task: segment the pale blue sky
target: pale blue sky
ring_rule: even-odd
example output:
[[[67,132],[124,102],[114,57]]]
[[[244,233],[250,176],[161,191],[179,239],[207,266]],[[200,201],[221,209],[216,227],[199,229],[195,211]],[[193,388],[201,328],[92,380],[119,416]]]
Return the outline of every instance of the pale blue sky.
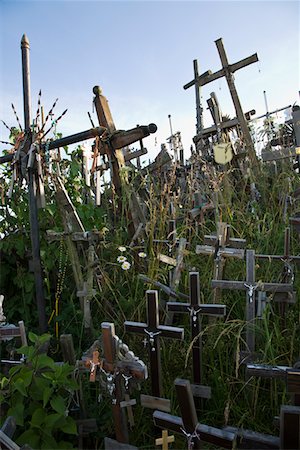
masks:
[[[263,90],[267,92],[269,111],[299,101],[299,2],[291,1],[191,1],[85,1],[28,1],[0,0],[0,117],[11,126],[16,124],[10,105],[12,101],[23,120],[21,62],[20,41],[23,33],[27,33],[31,47],[31,71],[32,111],[36,111],[38,90],[42,89],[44,106],[47,111],[57,96],[59,100],[56,110],[57,116],[67,107],[69,111],[59,124],[59,130],[65,135],[85,130],[91,126],[86,111],[92,112],[92,87],[98,83],[108,99],[117,129],[128,129],[140,124],[156,123],[158,127],[156,148],[154,135],[144,140],[152,159],[170,134],[168,114],[172,115],[173,131],[181,131],[185,149],[189,150],[195,131],[195,103],[194,88],[184,91],[182,86],[193,78],[193,59],[197,59],[201,73],[209,69],[214,72],[220,69],[221,65],[214,41],[222,36],[229,61],[233,63],[257,52],[260,62],[242,69],[235,74],[236,85],[244,111],[256,109],[258,115],[265,113]],[[223,112],[235,116],[225,80],[221,79],[205,86],[202,91],[204,109],[211,91],[216,91]],[[7,129],[0,123],[0,139],[8,140]],[[205,112],[205,125],[211,125],[210,116]],[[6,147],[0,144],[0,150]]]

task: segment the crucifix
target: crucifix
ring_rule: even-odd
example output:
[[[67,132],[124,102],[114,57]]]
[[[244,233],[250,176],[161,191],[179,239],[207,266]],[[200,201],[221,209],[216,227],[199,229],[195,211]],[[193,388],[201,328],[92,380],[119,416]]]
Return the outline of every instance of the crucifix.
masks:
[[[129,349],[115,334],[114,323],[103,322],[101,325],[104,357],[99,356],[98,350],[94,350],[92,354],[92,359],[88,354],[84,357],[86,367],[90,368],[90,377],[91,381],[96,380],[98,375],[102,383],[112,400],[112,407],[117,441],[123,443],[128,443],[129,438],[128,434],[128,430],[124,407],[131,407],[129,394],[135,385],[147,378],[147,370],[145,364],[134,355]]]
[[[242,357],[243,362],[246,362],[246,359],[252,358],[255,350],[255,335],[254,330],[256,314],[256,292],[262,291],[265,292],[293,292],[293,284],[289,283],[273,283],[255,282],[255,254],[254,250],[246,250],[246,281],[218,280],[212,280],[211,284],[212,288],[240,290],[246,291],[246,345],[247,347],[246,352],[241,353],[247,358]]]
[[[215,41],[222,65],[222,69],[214,73],[209,71],[199,76],[199,75],[192,81],[184,85],[185,90],[194,85],[203,86],[213,81],[225,76],[229,89],[239,123],[242,131],[247,152],[248,150],[249,157],[253,166],[257,166],[258,160],[247,124],[235,86],[233,74],[240,69],[258,61],[258,57],[256,53],[248,57],[233,64],[229,64],[223,44],[222,38]]]
[[[206,425],[198,423],[198,421],[191,387],[189,380],[180,379],[176,379],[175,384],[178,401],[181,413],[181,417],[171,415],[167,413],[159,411],[155,411],[153,414],[154,424],[163,429],[167,429],[173,432],[181,434],[186,438],[188,450],[200,450],[202,441],[213,444],[220,448],[232,448],[235,441],[235,434],[231,432],[226,431]]]
[[[283,255],[271,255],[255,254],[256,259],[266,259],[270,261],[270,262],[274,260],[283,262],[282,279],[280,280],[284,283],[293,283],[294,279],[294,271],[293,264],[294,262],[298,264],[300,263],[300,256],[294,256],[290,254],[290,246],[291,242],[290,237],[290,227],[286,227],[284,234],[284,251]],[[286,306],[287,304],[291,304],[296,302],[296,291],[291,292],[284,292],[282,293],[278,292],[274,293],[273,301],[280,304],[280,313],[283,320],[285,316]]]
[[[204,245],[196,245],[196,254],[210,255],[214,255],[214,273],[213,277],[215,280],[222,279],[226,260],[226,258],[231,258],[244,259],[246,241],[243,239],[230,237],[230,231],[231,227],[225,222],[217,222],[217,227],[216,234],[212,235],[204,235]],[[220,289],[214,289],[213,302],[216,304],[220,297]]]
[[[211,391],[210,387],[202,385],[202,339],[200,335],[201,329],[202,316],[206,315],[216,317],[224,317],[226,313],[226,306],[217,304],[200,304],[200,289],[199,272],[190,272],[189,277],[189,285],[190,303],[170,302],[167,303],[167,310],[176,313],[188,313],[190,316],[191,338],[193,343],[192,348],[193,376],[193,384],[191,386],[195,397],[210,398],[211,396]]]
[[[144,345],[148,347],[150,363],[151,385],[152,397],[155,397],[159,399],[162,397],[162,383],[161,364],[160,347],[159,342],[160,338],[168,338],[180,340],[183,340],[184,336],[184,331],[182,328],[160,325],[159,322],[158,292],[153,290],[149,290],[146,292],[147,300],[147,323],[125,321],[124,325],[126,332],[131,332],[144,335]]]

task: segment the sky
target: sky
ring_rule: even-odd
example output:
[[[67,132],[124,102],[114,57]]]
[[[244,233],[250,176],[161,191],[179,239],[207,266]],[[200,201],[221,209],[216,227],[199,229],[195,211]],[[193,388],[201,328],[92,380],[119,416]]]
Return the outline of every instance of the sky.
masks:
[[[298,1],[129,1],[30,1],[0,0],[0,118],[10,126],[17,126],[11,106],[14,104],[23,123],[22,75],[20,41],[25,32],[30,42],[31,91],[33,117],[37,108],[38,91],[42,89],[42,103],[47,113],[56,98],[59,99],[55,111],[57,117],[68,107],[68,112],[59,123],[57,130],[65,136],[91,128],[87,112],[91,112],[94,122],[98,125],[96,115],[93,111],[93,86],[99,85],[107,98],[117,129],[131,129],[137,125],[156,124],[159,131],[143,140],[148,152],[147,158],[152,160],[170,135],[169,113],[171,117],[173,133],[180,130],[186,157],[196,131],[195,88],[184,90],[182,86],[194,78],[193,60],[197,59],[200,73],[210,70],[214,72],[222,68],[215,41],[222,37],[229,63],[234,63],[257,52],[259,61],[236,72],[234,76],[237,89],[244,112],[255,109],[257,117],[266,112],[264,90],[266,94],[269,112],[299,102],[300,20]],[[205,127],[212,124],[206,101],[212,91],[216,93],[223,113],[236,117],[225,78],[221,78],[201,88]],[[0,140],[8,140],[8,130],[0,122]],[[0,155],[7,146],[0,143]]]

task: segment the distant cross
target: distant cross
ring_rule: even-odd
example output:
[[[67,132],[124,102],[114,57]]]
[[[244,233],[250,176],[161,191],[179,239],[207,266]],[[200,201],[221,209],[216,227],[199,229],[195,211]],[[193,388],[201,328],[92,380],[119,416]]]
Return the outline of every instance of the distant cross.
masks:
[[[231,258],[244,259],[245,250],[243,248],[247,242],[243,239],[235,238],[230,237],[230,226],[224,222],[217,222],[217,227],[216,234],[212,235],[204,235],[204,245],[196,245],[196,254],[210,255],[214,255],[214,280],[222,279],[226,258]],[[214,303],[218,301],[220,296],[219,289],[214,289]]]
[[[248,57],[233,64],[229,64],[226,53],[224,48],[222,39],[221,38],[215,41],[222,65],[222,69],[214,73],[210,71],[203,74],[197,77],[193,80],[185,85],[183,89],[187,89],[197,83],[199,87],[207,84],[224,76],[226,79],[239,123],[242,130],[246,148],[249,153],[249,157],[253,165],[257,165],[258,162],[254,147],[247,124],[235,86],[233,74],[240,69],[258,61],[258,57],[256,53]]]
[[[201,323],[203,314],[216,317],[224,317],[226,313],[226,306],[217,304],[200,304],[200,289],[199,272],[190,272],[189,279],[190,303],[170,302],[167,303],[167,310],[176,313],[188,313],[190,316],[191,338],[193,343],[192,348],[193,374],[193,381],[196,385],[191,385],[195,396],[199,396],[205,398],[210,398],[211,394],[211,389],[207,386],[201,386],[202,378],[202,339],[200,335],[201,331]]]
[[[231,449],[235,440],[235,434],[230,432],[225,431],[209,426],[198,423],[198,421],[191,387],[189,380],[176,379],[175,384],[179,406],[181,413],[181,417],[174,416],[160,411],[155,411],[153,414],[154,424],[163,429],[167,429],[171,431],[185,436],[188,450],[200,450],[201,446],[201,441],[210,443],[220,448],[229,448]]]
[[[254,329],[256,313],[256,292],[260,291],[269,292],[293,292],[293,285],[289,283],[265,283],[263,282],[255,283],[255,254],[254,250],[246,250],[246,281],[218,280],[212,280],[211,284],[212,288],[216,288],[234,290],[241,290],[246,291],[246,338],[247,350],[248,357],[252,357],[255,350],[255,336]]]
[[[144,323],[127,321],[124,323],[126,332],[132,332],[144,335],[144,343],[148,345],[150,364],[151,381],[152,391],[152,396],[157,397],[162,397],[162,382],[161,365],[160,346],[159,344],[160,338],[167,338],[183,340],[184,334],[184,330],[180,328],[161,325],[159,323],[158,292],[153,290],[149,290],[146,292],[147,298],[147,318],[148,322]]]

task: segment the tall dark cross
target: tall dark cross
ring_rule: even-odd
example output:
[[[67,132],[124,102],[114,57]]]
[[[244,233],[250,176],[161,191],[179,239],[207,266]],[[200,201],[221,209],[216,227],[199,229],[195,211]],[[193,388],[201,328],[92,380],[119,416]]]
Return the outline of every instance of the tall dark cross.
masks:
[[[128,443],[129,439],[128,428],[124,407],[127,406],[128,396],[133,383],[144,380],[147,376],[147,369],[143,362],[141,361],[130,352],[127,346],[121,342],[119,338],[115,335],[114,323],[103,322],[101,325],[104,356],[99,358],[98,352],[94,351],[91,359],[86,358],[86,364],[90,369],[90,380],[95,381],[98,372],[106,378],[105,385],[108,392],[112,399],[112,406],[114,422],[115,426],[116,438],[118,442]]]
[[[222,39],[221,38],[215,41],[222,65],[222,69],[214,73],[210,71],[203,74],[186,84],[183,88],[187,89],[197,83],[199,86],[203,86],[213,81],[225,76],[229,89],[239,123],[242,130],[244,139],[249,156],[250,159],[253,165],[257,165],[258,162],[254,147],[244,114],[241,105],[234,82],[233,74],[240,69],[258,61],[258,57],[256,53],[248,57],[233,64],[229,64],[226,53],[224,48]]]
[[[246,250],[246,281],[218,280],[212,280],[211,284],[212,288],[216,288],[234,290],[241,290],[246,291],[246,342],[247,348],[245,354],[248,358],[252,356],[255,350],[255,335],[254,330],[256,314],[256,292],[260,291],[269,292],[293,292],[293,284],[287,283],[268,283],[260,282],[256,283],[255,278],[255,254],[254,250]]]
[[[125,321],[124,325],[126,332],[134,332],[145,336],[144,343],[148,345],[150,365],[152,396],[160,398],[162,395],[162,383],[161,362],[160,347],[159,342],[161,337],[180,340],[183,340],[184,336],[184,331],[182,328],[159,325],[158,291],[153,290],[149,290],[146,292],[147,300],[147,323]]]
[[[32,156],[26,163],[27,168],[28,180],[29,201],[30,221],[31,243],[32,249],[32,266],[34,274],[37,307],[38,311],[39,328],[42,333],[47,331],[46,308],[43,284],[43,279],[40,252],[40,244],[37,199],[35,185],[35,176],[36,166],[34,163],[34,159]],[[22,63],[23,91],[24,115],[25,140],[24,147],[25,153],[29,156],[32,152],[35,156],[35,148],[32,144],[31,115],[31,101],[30,78],[30,61],[29,52],[30,48],[29,41],[26,35],[24,34],[21,41]]]
[[[210,304],[200,304],[200,289],[199,272],[190,272],[189,277],[189,285],[190,303],[170,302],[167,303],[167,310],[176,313],[187,313],[190,315],[191,337],[193,343],[192,348],[193,374],[193,379],[194,385],[192,385],[193,392],[196,397],[210,398],[211,394],[211,390],[209,386],[202,386],[202,339],[200,335],[201,329],[202,316],[207,315],[217,317],[224,317],[226,313],[226,305]]]
[[[187,450],[200,450],[202,441],[215,445],[219,448],[232,448],[235,440],[235,434],[230,432],[226,431],[206,425],[198,423],[198,421],[192,391],[189,380],[180,379],[176,379],[175,384],[178,401],[181,413],[181,417],[171,415],[160,411],[154,411],[153,416],[155,426],[172,431],[179,434],[184,435],[187,441]]]

